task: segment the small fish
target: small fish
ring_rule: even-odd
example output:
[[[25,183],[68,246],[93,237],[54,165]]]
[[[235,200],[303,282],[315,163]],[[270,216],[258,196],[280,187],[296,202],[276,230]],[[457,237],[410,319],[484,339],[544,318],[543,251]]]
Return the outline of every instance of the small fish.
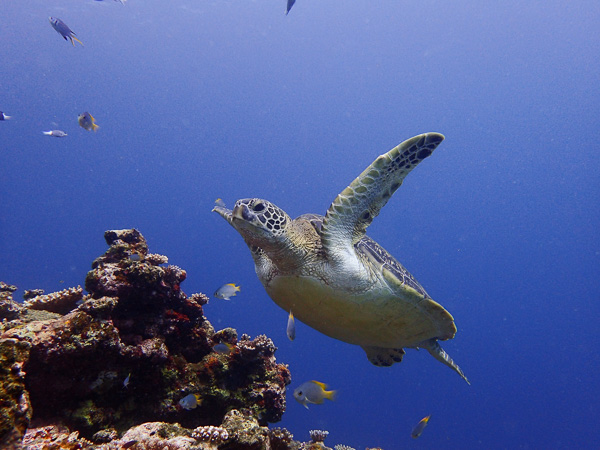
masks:
[[[181,407],[187,410],[191,410],[197,407],[201,402],[201,398],[199,395],[195,394],[190,394],[184,397],[178,402]]]
[[[68,136],[64,131],[60,130],[51,130],[49,131],[43,131],[43,134],[49,136],[59,137],[60,138]]]
[[[308,403],[317,404],[323,404],[324,399],[335,400],[338,392],[334,390],[328,391],[326,390],[328,386],[326,384],[313,380],[304,383],[294,390],[294,398],[308,409]]]
[[[12,116],[9,116],[4,113],[1,110],[0,112],[0,121],[8,120],[11,119]]]
[[[290,11],[292,7],[295,3],[296,0],[287,0],[287,4],[286,15],[289,14]]]
[[[225,208],[226,206],[224,202],[221,198],[217,198],[215,201],[215,205],[218,206]]]
[[[140,254],[134,253],[130,254],[129,253],[128,259],[132,261],[136,261],[136,262],[141,260],[141,258]]]
[[[49,17],[50,25],[66,40],[70,40],[73,46],[75,47],[74,40],[78,42],[83,46],[83,43],[76,37],[74,32],[61,20],[53,17]]]
[[[212,347],[215,352],[221,354],[230,354],[235,347],[233,344],[222,342],[217,344]]]
[[[229,283],[220,287],[213,295],[217,298],[226,300],[230,300],[232,296],[236,296],[241,289],[241,287],[237,286],[233,283]]]
[[[290,311],[287,324],[286,332],[288,337],[290,341],[294,340],[296,336],[296,331],[294,317],[292,312],[290,309]]]
[[[95,133],[99,127],[100,126],[96,125],[94,117],[88,112],[84,112],[78,116],[78,122],[80,126],[88,131],[92,131],[92,129]]]
[[[130,374],[131,376],[130,372],[123,382],[123,386],[124,388],[128,388],[128,386],[130,382]]]
[[[411,437],[415,439],[419,437],[420,436],[427,425],[430,419],[431,415],[427,415],[429,416],[424,417],[414,428],[411,433]]]

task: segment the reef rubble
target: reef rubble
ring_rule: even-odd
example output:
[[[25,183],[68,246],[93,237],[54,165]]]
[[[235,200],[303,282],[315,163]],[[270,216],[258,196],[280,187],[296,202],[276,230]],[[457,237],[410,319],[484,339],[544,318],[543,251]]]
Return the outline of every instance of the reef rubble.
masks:
[[[327,432],[312,433],[310,442],[295,441],[288,430],[267,426],[280,420],[286,408],[286,387],[292,380],[287,365],[276,362],[274,341],[263,335],[252,338],[231,328],[216,331],[203,313],[209,297],[200,293],[187,296],[180,287],[187,275],[184,269],[168,264],[168,257],[149,253],[147,242],[138,230],[109,230],[103,235],[110,248],[94,261],[85,281],[85,292],[80,286],[44,295],[42,290],[26,291],[24,303],[12,300],[17,287],[0,283],[0,449],[81,449],[85,448],[146,450],[159,449],[328,449],[322,442]],[[227,343],[231,352],[217,352],[212,348],[219,343]],[[196,401],[190,406],[181,400],[191,394]]]

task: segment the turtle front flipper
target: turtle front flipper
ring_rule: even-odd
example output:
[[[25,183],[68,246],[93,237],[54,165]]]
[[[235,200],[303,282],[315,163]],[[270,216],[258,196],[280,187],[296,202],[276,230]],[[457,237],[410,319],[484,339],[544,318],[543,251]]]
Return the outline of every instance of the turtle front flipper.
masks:
[[[451,368],[455,371],[470,385],[469,381],[461,369],[443,349],[435,338],[419,343],[417,347],[426,349],[434,358]]]
[[[322,230],[322,241],[326,250],[349,248],[358,242],[365,234],[367,228],[393,194],[400,186],[407,174],[432,153],[445,137],[438,133],[425,133],[407,140],[385,154],[381,155],[368,167],[345,189],[340,193],[329,207],[324,220]]]
[[[385,367],[393,365],[394,363],[401,362],[405,351],[401,348],[389,348],[373,347],[363,346],[362,348],[366,353],[369,360],[372,364],[376,366]]]

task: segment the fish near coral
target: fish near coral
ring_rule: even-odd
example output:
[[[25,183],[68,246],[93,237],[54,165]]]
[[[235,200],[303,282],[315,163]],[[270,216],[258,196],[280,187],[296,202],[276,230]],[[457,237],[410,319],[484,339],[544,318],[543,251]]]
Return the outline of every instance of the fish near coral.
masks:
[[[66,40],[70,40],[73,46],[75,47],[74,40],[78,42],[83,46],[83,43],[76,37],[74,32],[61,20],[53,17],[49,17],[50,25]]]
[[[214,294],[215,297],[220,299],[229,300],[234,296],[241,290],[241,286],[237,286],[233,283],[229,283],[220,287]]]
[[[230,354],[235,346],[229,343],[226,343],[222,342],[217,344],[212,347],[215,352],[220,354],[224,354],[226,355]]]
[[[88,131],[92,131],[96,132],[99,127],[95,122],[95,120],[93,116],[88,112],[84,112],[78,116],[78,122],[81,127]]]
[[[324,399],[335,400],[338,391],[332,390],[330,391],[326,390],[328,386],[325,384],[315,380],[311,380],[304,383],[294,390],[294,398],[308,409],[308,403],[317,404],[323,404]]]
[[[191,410],[196,408],[201,402],[201,398],[199,395],[195,394],[190,394],[184,397],[178,402],[181,407],[187,410]]]

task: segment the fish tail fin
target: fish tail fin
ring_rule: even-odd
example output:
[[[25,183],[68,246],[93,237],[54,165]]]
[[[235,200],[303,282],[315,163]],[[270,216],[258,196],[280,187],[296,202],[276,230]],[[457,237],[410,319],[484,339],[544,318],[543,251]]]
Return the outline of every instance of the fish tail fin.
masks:
[[[74,47],[74,43],[73,40],[75,40],[83,46],[85,45],[77,38],[78,37],[72,36],[72,40],[71,41]]]
[[[94,123],[93,125],[92,123],[92,129],[95,133],[100,127],[99,126]]]
[[[325,391],[325,397],[330,400],[333,401],[335,401],[336,400],[338,391],[336,390],[332,390],[330,391]]]
[[[52,135],[52,131],[43,131],[42,133],[45,135],[51,136]]]

